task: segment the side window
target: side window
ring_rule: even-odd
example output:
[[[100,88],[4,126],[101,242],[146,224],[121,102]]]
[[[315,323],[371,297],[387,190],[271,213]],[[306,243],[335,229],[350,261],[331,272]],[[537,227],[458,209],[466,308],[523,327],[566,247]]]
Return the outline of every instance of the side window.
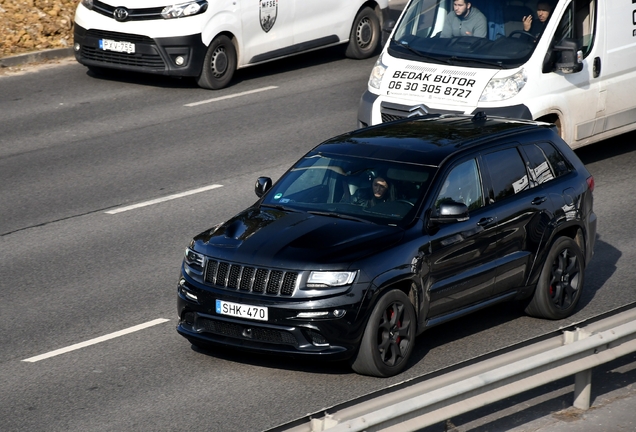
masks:
[[[452,169],[444,181],[442,188],[435,202],[438,207],[440,203],[451,201],[465,204],[469,210],[474,210],[483,206],[484,204],[481,179],[476,161],[472,159],[460,164]]]
[[[557,28],[555,35],[554,42],[557,44],[565,38],[576,40],[585,57],[589,54],[593,45],[596,20],[596,0],[574,0],[567,8]]]
[[[552,168],[555,177],[559,177],[566,174],[570,172],[571,168],[570,167],[563,157],[552,144],[546,142],[538,144],[541,149],[545,155]]]
[[[529,188],[529,180],[525,165],[516,147],[490,153],[483,156],[489,170],[494,192],[494,202],[500,201],[506,198]]]
[[[547,160],[546,156],[541,148],[535,144],[523,145],[523,149],[528,159],[527,163],[531,186],[539,185],[551,180],[555,177],[550,165]]]
[[[531,186],[542,184],[553,179],[569,172],[568,166],[560,153],[555,148],[551,143],[539,143],[524,145],[523,149],[528,159],[528,170],[530,174]]]

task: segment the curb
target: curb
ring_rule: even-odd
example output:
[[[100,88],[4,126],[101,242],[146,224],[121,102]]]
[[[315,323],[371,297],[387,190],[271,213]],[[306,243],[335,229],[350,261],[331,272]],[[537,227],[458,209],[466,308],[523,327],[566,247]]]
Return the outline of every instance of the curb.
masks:
[[[48,60],[66,58],[74,56],[73,48],[60,48],[58,49],[52,49],[16,55],[8,57],[0,58],[0,68],[13,67]]]

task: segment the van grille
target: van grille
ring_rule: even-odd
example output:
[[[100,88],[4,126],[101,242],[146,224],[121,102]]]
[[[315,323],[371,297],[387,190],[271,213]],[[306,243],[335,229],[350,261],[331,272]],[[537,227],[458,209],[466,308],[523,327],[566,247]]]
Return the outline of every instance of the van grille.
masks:
[[[139,52],[132,54],[101,50],[96,47],[83,44],[81,51],[81,56],[88,60],[99,62],[146,68],[159,69],[165,69],[166,65],[156,49],[153,39],[145,36],[121,33],[96,30],[89,30],[86,35],[87,38],[104,39],[110,39],[118,41],[124,41],[139,44],[147,45],[150,49],[151,53],[146,52],[144,53]]]
[[[127,9],[128,15],[125,21],[136,21],[145,20],[162,19],[161,14],[164,7],[155,7],[153,8]],[[98,0],[93,0],[93,11],[110,18],[114,20],[114,12],[116,7],[107,4]]]
[[[388,102],[382,102],[380,108],[381,118],[383,123],[401,119],[422,116],[428,114],[433,114],[430,109],[424,104],[412,105],[404,105]],[[435,110],[434,114],[462,114],[458,111],[439,110]]]
[[[229,289],[260,294],[292,296],[296,287],[298,279],[298,273],[279,270],[255,267],[215,260],[208,260],[206,266],[204,282],[208,284]]]

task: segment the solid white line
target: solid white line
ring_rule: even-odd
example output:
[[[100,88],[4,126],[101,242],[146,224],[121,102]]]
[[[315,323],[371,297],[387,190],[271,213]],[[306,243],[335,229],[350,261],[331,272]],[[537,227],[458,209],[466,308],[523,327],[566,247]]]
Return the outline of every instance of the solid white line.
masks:
[[[118,337],[169,321],[168,319],[159,318],[152,321],[109,334],[67,347],[22,360],[25,362],[35,362],[59,355],[95,344]]]
[[[198,102],[186,104],[183,106],[191,107],[213,102],[239,97],[255,93],[261,92],[278,88],[277,86],[270,86],[261,88],[234,94],[219,97]]]
[[[211,185],[191,190],[148,201],[112,210],[107,211],[104,213],[111,214],[115,214],[151,205],[175,199],[199,193],[218,188],[222,187],[224,185],[216,184]]]

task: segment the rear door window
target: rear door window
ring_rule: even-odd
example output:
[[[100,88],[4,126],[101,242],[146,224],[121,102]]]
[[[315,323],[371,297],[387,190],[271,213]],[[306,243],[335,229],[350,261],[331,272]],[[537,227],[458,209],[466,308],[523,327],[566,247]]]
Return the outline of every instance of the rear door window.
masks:
[[[493,195],[490,199],[494,202],[498,202],[529,188],[530,186],[529,177],[523,160],[517,148],[515,147],[497,151],[484,155],[484,159],[490,173],[490,177],[492,185]]]

